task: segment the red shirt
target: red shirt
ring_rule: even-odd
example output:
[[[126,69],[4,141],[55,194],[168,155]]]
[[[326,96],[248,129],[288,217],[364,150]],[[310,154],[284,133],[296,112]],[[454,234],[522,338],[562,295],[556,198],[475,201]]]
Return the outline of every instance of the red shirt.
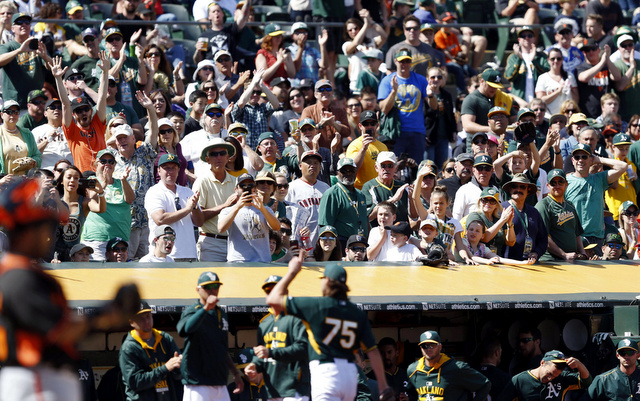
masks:
[[[94,161],[95,162],[97,153],[101,150],[106,148],[105,134],[106,124],[99,119],[96,112],[92,118],[90,126],[86,129],[81,127],[75,122],[71,123],[70,126],[63,126],[63,131],[65,135],[76,166],[82,171],[90,170],[95,171]]]

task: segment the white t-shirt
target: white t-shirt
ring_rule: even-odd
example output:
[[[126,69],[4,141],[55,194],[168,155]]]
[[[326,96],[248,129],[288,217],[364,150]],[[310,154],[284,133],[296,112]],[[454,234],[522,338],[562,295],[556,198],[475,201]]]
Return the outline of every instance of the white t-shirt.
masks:
[[[423,255],[421,251],[414,244],[407,243],[400,247],[391,246],[385,257],[386,258],[380,261],[393,261],[410,262],[414,261],[418,258]]]
[[[187,208],[187,201],[193,194],[192,190],[177,184],[175,193],[164,185],[161,181],[148,190],[145,196],[144,206],[147,211],[148,217],[150,252],[152,255],[154,247],[154,231],[158,225],[155,222],[151,217],[152,213],[158,210],[163,210],[168,213],[177,211],[176,204],[176,197],[178,198],[178,202],[182,209]],[[176,239],[173,250],[170,255],[174,258],[197,258],[196,244],[191,213],[170,225],[176,233]]]
[[[73,163],[72,155],[66,139],[62,131],[62,127],[56,128],[48,124],[44,124],[33,129],[32,133],[37,144],[42,143],[48,136],[50,140],[46,147],[42,153],[42,161],[41,168],[46,169],[53,170],[55,163],[61,159],[66,159]]]
[[[269,226],[263,213],[253,206],[247,206],[241,208],[236,215],[231,226],[227,231],[228,235],[227,248],[227,262],[254,262],[271,263],[271,257],[269,239]],[[227,207],[221,211],[220,217],[228,215],[232,212],[233,207]],[[275,216],[272,210],[267,207],[266,209],[271,215]]]
[[[380,261],[385,260],[386,256],[389,251],[389,249],[393,247],[391,243],[390,236],[390,230],[385,230],[386,239],[379,252],[377,256],[370,261]],[[368,241],[369,246],[371,247],[378,243],[381,237],[381,232],[377,228],[371,230],[369,234]]]
[[[157,257],[152,253],[154,252],[150,252],[150,253],[142,257],[139,261],[139,263],[172,263],[176,261],[169,255],[168,254],[165,258]]]
[[[204,176],[206,172],[211,170],[211,166],[207,163],[201,160],[200,158],[202,151],[207,145],[211,139],[218,138],[224,138],[228,135],[226,129],[222,129],[219,135],[210,134],[202,128],[201,130],[195,131],[185,136],[180,142],[182,148],[182,152],[187,161],[192,161],[194,168],[194,173],[197,177]]]
[[[555,81],[547,72],[538,77],[535,89],[535,92],[542,92],[546,95],[565,85],[565,81],[564,79],[559,82]],[[565,100],[571,100],[572,98],[570,91],[567,95],[563,90],[553,101],[547,103],[547,109],[545,117],[549,119],[551,115],[559,113],[561,105]],[[575,77],[572,73],[567,73],[568,75],[567,79],[571,88],[577,87],[577,83]]]
[[[196,0],[193,5],[192,9],[194,20],[198,21],[202,19],[208,19],[209,15],[209,6],[214,0]],[[233,16],[236,8],[237,2],[233,0],[215,0],[220,5],[222,9],[226,10]]]
[[[295,203],[302,208],[308,210],[310,214],[307,221],[307,225],[311,231],[310,240],[310,244],[315,244],[318,236],[318,229],[319,207],[322,195],[330,186],[324,182],[319,180],[313,185],[310,184],[302,178],[292,181],[289,185],[289,190],[285,200],[291,202]]]

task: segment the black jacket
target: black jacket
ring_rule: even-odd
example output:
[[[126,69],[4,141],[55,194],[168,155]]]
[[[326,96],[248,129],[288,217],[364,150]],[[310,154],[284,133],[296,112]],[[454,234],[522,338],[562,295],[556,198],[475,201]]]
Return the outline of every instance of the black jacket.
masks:
[[[454,112],[454,105],[453,100],[448,91],[442,89],[440,92],[441,98],[438,102],[438,108],[435,110],[431,109],[428,105],[425,105],[425,118],[426,138],[432,143],[436,142],[438,134],[438,128],[440,121],[439,115],[444,116],[445,129],[448,141],[452,142],[457,129]]]

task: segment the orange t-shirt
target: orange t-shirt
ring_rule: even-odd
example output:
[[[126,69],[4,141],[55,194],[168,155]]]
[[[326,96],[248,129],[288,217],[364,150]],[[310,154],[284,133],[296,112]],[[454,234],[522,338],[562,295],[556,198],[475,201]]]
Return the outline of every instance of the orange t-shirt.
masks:
[[[80,128],[77,123],[73,122],[68,127],[63,125],[63,130],[73,157],[76,166],[82,171],[90,170],[95,171],[94,163],[98,152],[106,147],[105,134],[106,124],[100,120],[95,113],[88,129]]]
[[[441,29],[436,33],[434,37],[434,41],[436,48],[443,51],[448,50],[449,54],[455,57],[461,49],[457,37],[454,33],[446,33]],[[447,57],[445,52],[445,58],[446,62],[450,62],[451,58]]]

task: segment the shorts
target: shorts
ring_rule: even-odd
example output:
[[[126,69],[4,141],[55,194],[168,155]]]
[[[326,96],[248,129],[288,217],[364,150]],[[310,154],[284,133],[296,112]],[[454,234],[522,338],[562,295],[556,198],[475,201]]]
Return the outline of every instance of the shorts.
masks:
[[[311,399],[314,401],[353,401],[357,394],[357,390],[358,372],[355,363],[350,362],[345,359],[340,359],[336,358],[333,363],[320,363],[318,360],[309,362],[311,377]]]

